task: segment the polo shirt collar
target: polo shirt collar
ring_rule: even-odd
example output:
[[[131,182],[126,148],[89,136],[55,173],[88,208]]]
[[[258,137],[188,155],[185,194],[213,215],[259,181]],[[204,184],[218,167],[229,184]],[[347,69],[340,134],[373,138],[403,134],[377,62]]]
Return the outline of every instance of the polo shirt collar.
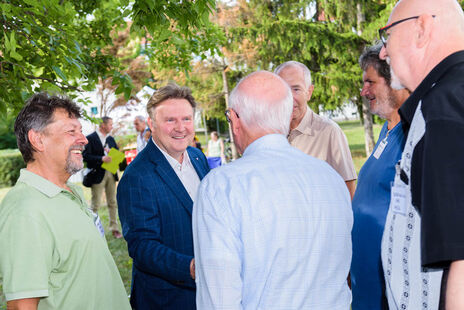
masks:
[[[39,191],[51,198],[61,193],[64,189],[51,182],[44,178],[24,168],[20,170],[20,175],[17,182],[22,182],[30,186],[35,188]],[[69,184],[67,182],[68,186],[69,188]]]
[[[419,102],[425,95],[440,79],[449,69],[459,63],[464,62],[464,51],[460,51],[452,54],[448,56],[437,65],[432,70],[424,79],[415,90],[404,103],[399,110],[404,129],[408,131],[413,118]]]
[[[305,114],[299,125],[294,129],[291,131],[295,130],[303,134],[312,135],[313,135],[312,124],[314,117],[314,113],[308,106],[305,113]]]

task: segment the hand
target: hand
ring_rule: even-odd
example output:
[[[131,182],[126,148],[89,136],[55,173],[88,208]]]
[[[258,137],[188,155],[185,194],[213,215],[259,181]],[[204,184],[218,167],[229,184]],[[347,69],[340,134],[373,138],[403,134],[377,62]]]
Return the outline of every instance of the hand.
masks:
[[[103,156],[102,159],[102,161],[106,163],[110,163],[112,161],[111,157],[107,156]]]
[[[190,266],[190,274],[193,280],[195,280],[195,260],[194,257],[191,261]]]

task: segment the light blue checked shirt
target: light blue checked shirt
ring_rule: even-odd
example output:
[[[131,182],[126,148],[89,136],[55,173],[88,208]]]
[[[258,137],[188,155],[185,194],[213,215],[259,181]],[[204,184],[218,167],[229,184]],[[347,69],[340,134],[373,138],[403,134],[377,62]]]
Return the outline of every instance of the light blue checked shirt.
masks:
[[[343,180],[327,163],[309,156],[290,146],[283,135],[271,134],[258,139],[247,147],[242,158],[211,171],[202,181],[193,210],[194,247],[196,263],[197,306],[198,310],[227,309],[294,309],[349,310],[352,295],[346,281],[351,261],[351,231],[353,220],[349,193]]]

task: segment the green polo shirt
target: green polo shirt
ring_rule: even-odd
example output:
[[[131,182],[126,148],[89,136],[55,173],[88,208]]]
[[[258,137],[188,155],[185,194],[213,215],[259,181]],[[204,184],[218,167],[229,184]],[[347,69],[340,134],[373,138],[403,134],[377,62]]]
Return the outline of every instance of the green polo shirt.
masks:
[[[7,301],[26,298],[41,297],[38,309],[102,309],[130,309],[128,298],[116,266],[107,246],[105,238],[101,235],[94,222],[95,218],[87,206],[80,187],[67,183],[72,193],[23,168],[17,183],[8,193],[0,205],[0,274],[3,278],[3,289]]]

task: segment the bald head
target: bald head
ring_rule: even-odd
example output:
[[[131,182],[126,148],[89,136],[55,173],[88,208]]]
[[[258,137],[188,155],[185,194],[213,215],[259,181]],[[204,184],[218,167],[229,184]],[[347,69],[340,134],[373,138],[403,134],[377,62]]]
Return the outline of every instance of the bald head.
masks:
[[[462,9],[456,0],[400,0],[391,13],[388,24],[399,22],[385,31],[388,36],[387,46],[382,49],[380,56],[390,62],[393,71],[403,85],[413,91],[434,67],[450,54],[464,49],[464,15]]]
[[[238,114],[243,125],[253,131],[261,131],[269,133],[278,133],[287,135],[289,130],[289,126],[293,103],[290,89],[286,83],[277,75],[266,71],[259,71],[251,74],[241,80],[232,92],[230,96],[230,107]]]

